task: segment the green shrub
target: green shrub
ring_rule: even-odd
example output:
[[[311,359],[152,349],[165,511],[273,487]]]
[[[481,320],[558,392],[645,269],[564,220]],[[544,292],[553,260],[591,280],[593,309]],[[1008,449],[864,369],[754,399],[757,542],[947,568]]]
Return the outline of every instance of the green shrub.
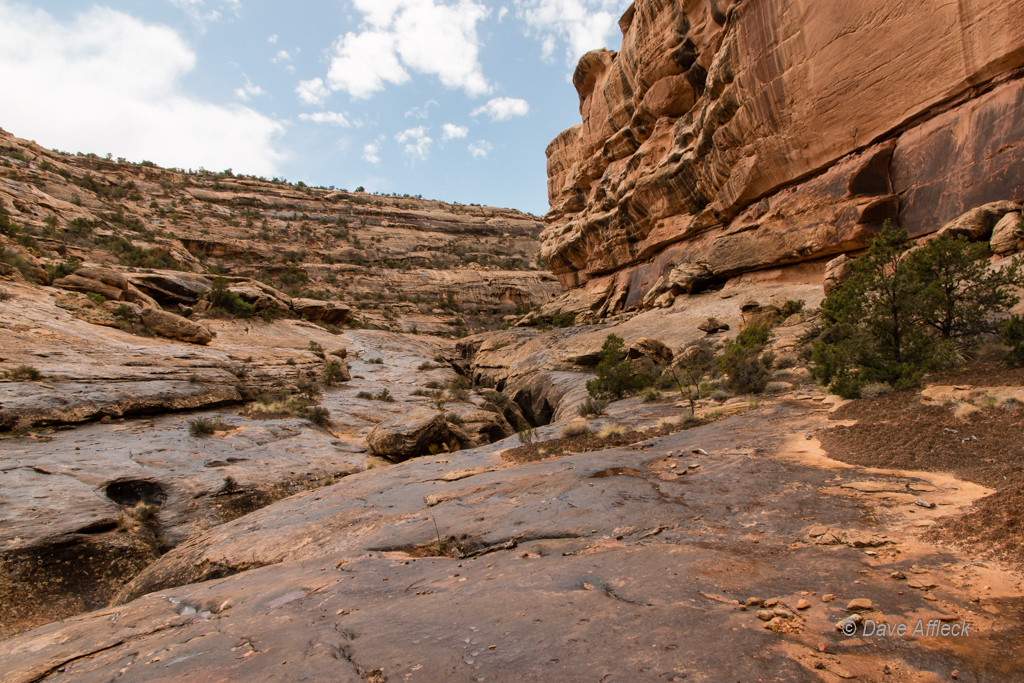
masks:
[[[520,443],[525,445],[532,444],[534,439],[536,438],[536,429],[519,418],[517,426],[517,433]]]
[[[575,326],[576,315],[572,313],[561,313],[553,316],[552,322],[552,326],[558,328],[563,328]]]
[[[72,256],[68,256],[62,261],[46,265],[46,270],[50,281],[62,278],[74,273],[81,267],[82,261]]]
[[[805,301],[801,300],[788,300],[781,311],[781,316],[783,320],[803,310],[805,306]]]
[[[424,361],[418,365],[417,369],[421,371],[426,371],[438,368],[438,366],[428,361]]]
[[[213,434],[216,431],[222,431],[228,428],[226,424],[219,418],[214,419],[206,418],[197,418],[188,421],[189,429],[189,434],[194,437],[201,437]]]
[[[705,376],[714,369],[715,365],[714,349],[708,340],[700,340],[686,348],[674,357],[673,363],[662,376],[676,383],[681,393],[689,400],[691,416],[695,414],[695,401],[702,397],[702,386],[701,382]]]
[[[1008,363],[1015,366],[1024,366],[1024,316],[1018,315],[1013,315],[1003,323],[1000,330],[1002,339],[1005,344],[1010,347],[1010,351],[1006,355],[1004,359]]]
[[[460,415],[453,413],[446,413],[445,418],[446,422],[457,425],[464,425],[464,420]]]
[[[985,244],[972,244],[964,238],[944,234],[907,254],[912,244],[905,230],[895,230],[887,222],[880,236],[869,243],[868,253],[851,263],[852,276],[827,297],[821,308],[824,327],[813,347],[814,377],[845,398],[856,398],[867,383],[879,382],[901,389],[916,385],[925,372],[954,362],[957,346],[968,347],[996,329],[997,314],[1007,310],[1019,300],[1010,287],[1024,284],[1019,257],[1007,267],[991,272],[982,259],[986,250]]]
[[[724,353],[717,359],[720,370],[727,376],[726,386],[732,391],[739,393],[762,393],[771,380],[771,367],[774,361],[774,353],[763,349],[770,336],[770,326],[766,323],[748,326],[737,337],[735,341],[726,341]]]
[[[642,397],[644,402],[651,402],[656,401],[662,398],[661,392],[651,386],[643,391]]]
[[[229,283],[226,278],[218,276],[213,281],[209,296],[209,300],[214,308],[238,318],[248,319],[255,315],[254,305],[247,302],[238,294],[229,290]]]
[[[325,359],[325,352],[321,345],[317,342],[311,339],[308,344],[308,350],[321,359]]]
[[[356,398],[370,400],[372,400],[374,397],[372,393],[367,391],[360,391],[356,394]]]
[[[581,417],[599,416],[605,414],[608,404],[608,400],[591,397],[587,397],[579,407],[578,412]]]
[[[304,409],[302,415],[315,425],[322,427],[327,427],[330,422],[329,417],[330,413],[328,409],[320,406],[312,406]]]
[[[9,378],[15,381],[37,381],[42,379],[42,373],[33,366],[25,365],[19,365],[7,373]]]
[[[322,379],[325,385],[329,386],[333,386],[341,382],[346,381],[346,374],[345,370],[342,366],[340,361],[332,360],[325,367],[322,374]]]
[[[611,333],[606,339],[599,354],[599,361],[596,368],[597,378],[586,383],[587,391],[595,398],[619,398],[639,391],[653,382],[653,378],[643,374],[637,374],[624,349],[624,340]]]
[[[381,401],[386,402],[393,402],[393,397],[390,393],[388,389],[385,388],[376,394],[372,396],[373,400]]]
[[[383,364],[383,359],[381,358],[377,357],[375,358],[371,358],[364,361],[368,364]]]

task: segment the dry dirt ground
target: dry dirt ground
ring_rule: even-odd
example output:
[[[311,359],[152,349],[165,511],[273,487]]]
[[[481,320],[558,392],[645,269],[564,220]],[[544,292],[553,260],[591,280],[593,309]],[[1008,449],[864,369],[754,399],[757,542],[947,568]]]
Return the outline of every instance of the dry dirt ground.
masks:
[[[995,558],[1024,568],[1024,403],[1011,399],[997,407],[994,400],[984,401],[985,390],[975,401],[982,409],[960,417],[955,414],[965,401],[953,400],[925,403],[917,390],[855,401],[840,408],[833,416],[838,420],[857,420],[857,425],[836,426],[823,432],[819,438],[831,458],[853,464],[870,467],[908,469],[950,473],[955,476],[996,490],[995,494],[981,499],[965,515],[942,518],[931,536],[934,540],[961,546],[980,556]],[[932,375],[925,380],[928,385],[995,388],[1024,386],[1024,369],[1011,369],[1001,363],[988,363],[969,367],[961,371]]]

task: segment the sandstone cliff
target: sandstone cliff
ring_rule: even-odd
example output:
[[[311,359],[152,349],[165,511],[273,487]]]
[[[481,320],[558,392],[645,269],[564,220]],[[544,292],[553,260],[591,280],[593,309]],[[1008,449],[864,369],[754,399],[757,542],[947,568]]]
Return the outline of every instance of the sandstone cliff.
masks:
[[[492,325],[495,313],[511,315],[547,301],[562,290],[555,279],[537,266],[539,219],[515,210],[423,200],[417,197],[350,192],[219,172],[192,172],[49,150],[0,130],[0,210],[14,229],[0,227],[0,246],[9,257],[0,259],[0,275],[10,275],[10,262],[18,261],[27,280],[49,284],[45,267],[66,259],[127,272],[131,286],[172,310],[196,304],[217,274],[232,274],[241,296],[260,309],[268,298],[315,321],[325,318],[315,308],[301,311],[280,294],[356,309],[352,317],[356,324],[386,329],[455,334],[463,328]],[[111,290],[64,277],[63,287],[110,297]],[[114,285],[126,292],[116,300],[136,300],[123,281]],[[277,289],[260,292],[258,280]]]
[[[565,288],[586,287],[563,307],[605,313],[646,304],[668,305],[674,295],[699,289],[749,271],[814,260],[857,249],[889,218],[920,237],[980,204],[1024,198],[1024,85],[1021,68],[1024,63],[1024,3],[981,0],[972,3],[778,0],[637,0],[621,18],[622,52],[592,51],[581,58],[573,79],[580,98],[581,123],[561,133],[547,148],[550,204],[542,256]]]

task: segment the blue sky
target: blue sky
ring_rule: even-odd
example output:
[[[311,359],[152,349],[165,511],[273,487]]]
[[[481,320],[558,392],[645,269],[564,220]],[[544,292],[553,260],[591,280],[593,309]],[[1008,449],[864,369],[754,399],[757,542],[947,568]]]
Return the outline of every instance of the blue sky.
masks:
[[[261,0],[100,0],[91,4],[62,0],[0,1],[0,127],[50,148],[105,154],[185,168],[225,169],[339,188],[405,193],[443,200],[506,206],[541,214],[547,210],[544,148],[560,130],[579,122],[578,99],[569,79],[578,57],[590,48],[618,48],[622,40],[617,23],[629,0],[313,0],[284,3]]]

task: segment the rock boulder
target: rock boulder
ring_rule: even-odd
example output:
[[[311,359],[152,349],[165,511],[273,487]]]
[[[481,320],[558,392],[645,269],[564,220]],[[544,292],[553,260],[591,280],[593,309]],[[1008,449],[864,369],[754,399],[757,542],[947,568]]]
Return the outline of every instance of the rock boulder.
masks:
[[[213,334],[205,327],[182,317],[156,308],[146,308],[141,312],[142,322],[160,336],[175,340],[204,345],[208,344],[213,339]]]
[[[443,413],[430,408],[416,407],[402,414],[385,420],[377,425],[367,436],[367,443],[374,454],[396,461],[400,461],[415,457],[430,454],[430,446],[444,447],[450,437],[448,426]]]

